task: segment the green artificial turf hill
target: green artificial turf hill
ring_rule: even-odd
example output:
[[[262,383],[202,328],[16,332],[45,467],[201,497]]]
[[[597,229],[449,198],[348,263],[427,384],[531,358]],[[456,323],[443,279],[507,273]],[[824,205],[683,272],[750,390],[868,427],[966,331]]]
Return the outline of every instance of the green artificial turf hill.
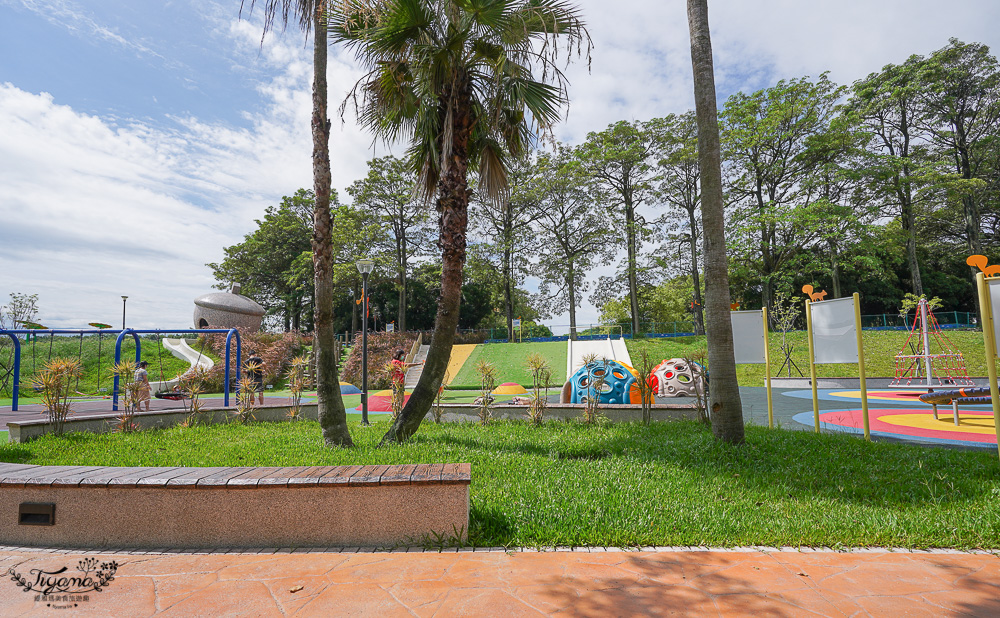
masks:
[[[526,366],[526,359],[529,354],[539,354],[548,361],[552,372],[552,385],[561,386],[566,379],[567,345],[565,341],[552,342],[501,343],[489,344],[482,344],[476,347],[450,385],[452,389],[479,388],[479,377],[475,368],[479,361],[484,360],[495,364],[498,369],[498,383],[515,382],[527,388],[532,387],[532,378]]]

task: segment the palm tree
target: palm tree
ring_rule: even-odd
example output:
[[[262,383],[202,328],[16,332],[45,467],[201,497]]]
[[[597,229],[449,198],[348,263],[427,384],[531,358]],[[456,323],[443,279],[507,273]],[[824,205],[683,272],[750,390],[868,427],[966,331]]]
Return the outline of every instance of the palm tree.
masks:
[[[687,0],[698,133],[698,153],[701,176],[703,235],[706,290],[705,314],[709,369],[711,373],[709,404],[713,433],[719,440],[738,444],[744,442],[744,429],[741,402],[736,375],[726,251],[718,115],[708,16],[707,0]]]
[[[318,415],[325,443],[329,446],[351,447],[353,443],[347,425],[346,412],[340,390],[335,351],[336,340],[333,328],[333,241],[332,236],[333,222],[330,209],[331,179],[329,152],[329,123],[327,115],[327,0],[264,0],[264,33],[270,30],[276,17],[286,26],[290,16],[296,18],[304,32],[314,32],[313,59],[314,69],[312,98],[313,106],[311,122],[313,145],[314,202],[312,248],[315,286],[314,341],[318,403]],[[250,0],[248,13],[253,11],[256,0]],[[241,1],[241,12],[245,3]]]
[[[488,199],[500,199],[506,191],[506,173],[509,159],[519,157],[528,149],[538,132],[548,131],[558,119],[561,106],[567,102],[567,81],[557,65],[560,50],[567,56],[585,51],[589,57],[590,39],[576,8],[558,0],[349,0],[336,10],[330,26],[336,40],[346,42],[368,73],[358,82],[347,101],[354,101],[360,122],[388,144],[401,140],[408,142],[407,159],[426,198],[436,197],[442,265],[442,282],[434,331],[423,373],[404,409],[382,440],[403,442],[415,432],[432,403],[446,371],[458,323],[468,222],[469,170],[479,171],[479,186]],[[532,71],[541,68],[540,79]]]

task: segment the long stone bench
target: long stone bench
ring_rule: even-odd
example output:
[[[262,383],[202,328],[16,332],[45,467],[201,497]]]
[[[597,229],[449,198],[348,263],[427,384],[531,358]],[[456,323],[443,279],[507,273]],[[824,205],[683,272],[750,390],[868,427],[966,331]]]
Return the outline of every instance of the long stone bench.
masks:
[[[0,545],[106,549],[346,547],[389,547],[411,545],[453,537],[464,538],[468,530],[471,464],[433,464],[291,467],[142,467],[40,466],[0,462]]]

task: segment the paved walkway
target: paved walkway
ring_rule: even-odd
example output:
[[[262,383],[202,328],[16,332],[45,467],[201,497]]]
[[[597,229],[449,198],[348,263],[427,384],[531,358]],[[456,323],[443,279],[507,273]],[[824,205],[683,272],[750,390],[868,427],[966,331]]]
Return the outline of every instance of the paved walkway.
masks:
[[[537,552],[518,551],[389,553],[335,552],[230,554],[136,554],[77,553],[0,548],[0,566],[35,583],[38,569],[49,572],[69,567],[62,577],[74,575],[81,560],[96,559],[99,564],[117,563],[117,572],[103,590],[54,600],[17,587],[9,577],[0,582],[0,615],[167,616],[526,616],[541,615],[612,616],[678,615],[728,616],[1000,616],[1000,558],[990,554],[865,551],[851,552],[814,551],[688,550],[660,549],[652,551],[589,550]]]

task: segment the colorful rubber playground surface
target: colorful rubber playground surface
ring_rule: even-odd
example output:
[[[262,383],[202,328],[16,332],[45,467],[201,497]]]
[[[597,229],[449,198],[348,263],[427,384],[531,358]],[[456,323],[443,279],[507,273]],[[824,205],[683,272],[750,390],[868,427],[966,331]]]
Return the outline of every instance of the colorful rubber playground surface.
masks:
[[[885,389],[868,390],[870,431],[873,437],[946,445],[979,448],[996,448],[997,443],[992,408],[988,405],[971,405],[963,404],[958,407],[958,424],[955,423],[953,408],[949,405],[938,405],[938,418],[934,417],[932,405],[921,402],[917,397],[923,392]],[[820,411],[820,424],[822,430],[862,434],[863,428],[860,391],[847,389],[819,389],[818,395],[823,405]],[[811,428],[814,424],[814,416],[811,407],[812,391],[807,389],[782,392],[783,397],[803,400],[805,410],[792,415],[791,421]]]

